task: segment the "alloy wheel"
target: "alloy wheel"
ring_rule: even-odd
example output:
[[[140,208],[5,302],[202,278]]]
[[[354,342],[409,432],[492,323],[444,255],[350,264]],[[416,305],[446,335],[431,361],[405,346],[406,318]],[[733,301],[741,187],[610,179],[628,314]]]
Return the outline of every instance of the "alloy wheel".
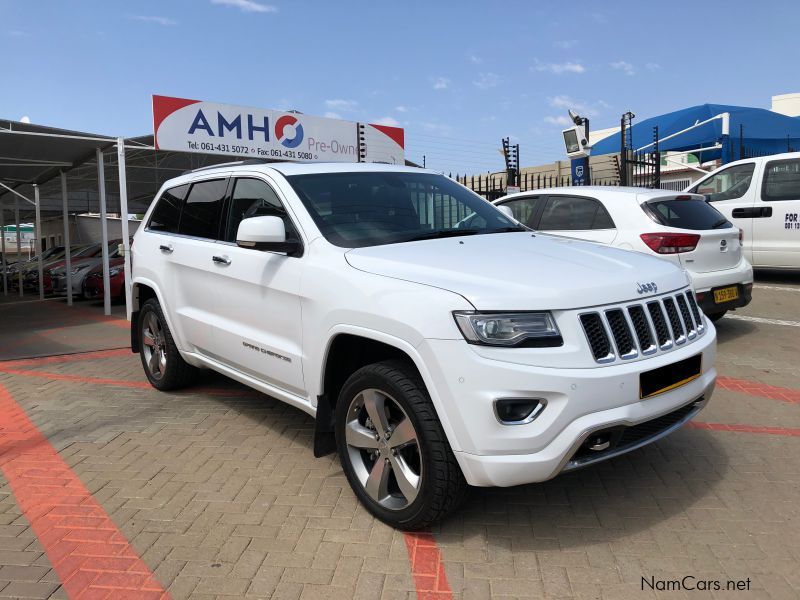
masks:
[[[149,312],[144,320],[142,331],[142,350],[148,371],[152,378],[160,380],[164,375],[167,364],[165,332],[160,320],[158,316],[153,312]]]
[[[353,398],[347,411],[345,434],[348,455],[356,476],[370,498],[384,508],[392,510],[401,510],[413,503],[421,489],[422,475],[422,457],[417,433],[411,420],[397,401],[385,392],[377,389],[365,389]]]

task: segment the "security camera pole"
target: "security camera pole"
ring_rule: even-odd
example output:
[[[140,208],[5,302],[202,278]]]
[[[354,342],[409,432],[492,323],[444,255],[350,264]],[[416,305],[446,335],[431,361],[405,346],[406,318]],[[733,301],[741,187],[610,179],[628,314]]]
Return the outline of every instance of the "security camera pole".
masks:
[[[579,141],[579,147],[586,152],[580,152],[581,156],[571,156],[571,172],[572,184],[576,186],[589,185],[590,181],[588,146],[589,134],[589,118],[582,117],[570,109],[568,112],[570,118],[576,126],[576,129],[582,125],[584,129],[583,134],[583,139]]]

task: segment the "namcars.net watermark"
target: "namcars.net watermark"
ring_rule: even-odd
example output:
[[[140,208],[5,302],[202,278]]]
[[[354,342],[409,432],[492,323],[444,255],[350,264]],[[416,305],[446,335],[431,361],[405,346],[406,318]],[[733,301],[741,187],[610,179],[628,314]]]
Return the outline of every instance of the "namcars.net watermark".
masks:
[[[717,580],[701,579],[691,575],[687,575],[678,579],[656,579],[654,576],[641,578],[641,590],[664,591],[750,591],[751,579],[749,578],[742,580]]]

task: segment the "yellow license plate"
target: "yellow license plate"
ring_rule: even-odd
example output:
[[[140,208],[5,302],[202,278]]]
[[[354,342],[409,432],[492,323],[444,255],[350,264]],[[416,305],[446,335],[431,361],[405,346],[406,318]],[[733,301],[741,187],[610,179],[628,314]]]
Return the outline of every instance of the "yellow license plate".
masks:
[[[737,285],[732,287],[724,288],[714,291],[714,299],[715,303],[719,304],[735,300],[739,298],[739,291]]]

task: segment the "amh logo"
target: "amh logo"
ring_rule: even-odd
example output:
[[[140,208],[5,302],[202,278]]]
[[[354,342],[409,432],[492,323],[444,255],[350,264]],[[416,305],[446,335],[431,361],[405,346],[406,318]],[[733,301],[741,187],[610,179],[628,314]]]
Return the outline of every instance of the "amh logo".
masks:
[[[299,123],[297,118],[291,115],[284,115],[276,121],[274,129],[276,138],[284,147],[291,148],[296,148],[301,144],[304,134],[302,125]],[[285,134],[286,127],[294,126],[294,138],[288,138]]]

